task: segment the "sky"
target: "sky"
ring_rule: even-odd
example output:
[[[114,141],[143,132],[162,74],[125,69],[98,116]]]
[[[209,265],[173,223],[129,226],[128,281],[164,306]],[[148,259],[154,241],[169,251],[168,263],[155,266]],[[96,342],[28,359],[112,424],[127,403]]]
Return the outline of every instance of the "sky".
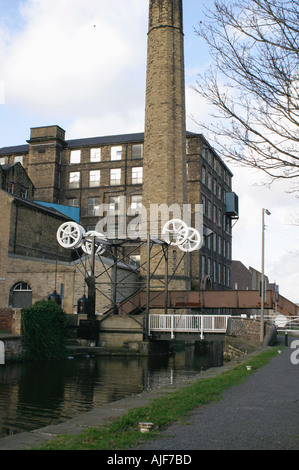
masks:
[[[14,0],[0,0],[0,147],[25,144],[30,135],[30,128],[57,124],[66,130],[66,138],[70,139],[127,133],[142,132],[144,128],[148,11],[148,0]],[[234,174],[233,189],[239,197],[239,219],[233,227],[233,259],[241,261],[244,265],[261,271],[262,208],[267,208],[272,214],[265,217],[265,272],[271,282],[277,282],[281,295],[299,304],[299,244],[298,240],[299,224],[299,199],[290,190],[289,183],[281,181],[269,186],[265,175],[261,172],[236,166],[231,162],[225,161]],[[195,32],[198,22],[204,20],[204,8],[212,6],[212,0],[184,0],[184,18],[187,130],[205,134],[195,121],[209,123],[211,110],[194,89],[198,74],[207,69],[211,61],[208,48]]]

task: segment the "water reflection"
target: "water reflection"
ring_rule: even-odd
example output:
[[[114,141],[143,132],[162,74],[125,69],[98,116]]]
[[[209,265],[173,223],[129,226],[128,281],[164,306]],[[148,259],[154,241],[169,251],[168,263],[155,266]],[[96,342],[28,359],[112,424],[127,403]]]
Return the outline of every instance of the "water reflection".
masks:
[[[0,368],[0,437],[7,435],[37,429],[52,424],[57,424],[96,407],[118,400],[126,396],[136,394],[143,390],[147,391],[187,379],[214,365],[219,365],[211,347],[199,351],[194,346],[170,356],[158,356],[147,358],[123,357],[88,357],[80,359],[48,362],[9,364]]]

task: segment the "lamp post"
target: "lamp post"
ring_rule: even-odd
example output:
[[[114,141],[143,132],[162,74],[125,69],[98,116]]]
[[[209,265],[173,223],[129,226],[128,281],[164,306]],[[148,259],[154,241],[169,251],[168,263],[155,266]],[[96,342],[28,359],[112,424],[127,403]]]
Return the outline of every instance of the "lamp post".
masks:
[[[265,296],[264,267],[264,257],[265,235],[265,227],[264,218],[265,214],[270,215],[272,214],[268,210],[263,208],[262,211],[262,265],[261,272],[262,270],[261,289],[261,309],[260,330],[260,342],[262,343],[264,339],[264,306]]]

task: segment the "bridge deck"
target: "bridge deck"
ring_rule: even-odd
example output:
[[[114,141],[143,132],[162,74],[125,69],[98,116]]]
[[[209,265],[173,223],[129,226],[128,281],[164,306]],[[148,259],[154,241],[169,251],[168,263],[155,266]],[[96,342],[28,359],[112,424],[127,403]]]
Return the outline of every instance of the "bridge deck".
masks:
[[[167,292],[167,308],[172,309],[182,309],[186,308],[193,309],[215,309],[219,308],[232,309],[261,309],[261,299],[258,291],[225,290],[227,291],[171,291]],[[150,291],[147,297],[147,291],[143,290],[124,300],[119,307],[119,313],[124,315],[129,314],[137,310],[144,310],[148,304],[150,310],[155,309],[161,309],[165,308],[166,302],[166,295],[165,291]],[[275,292],[268,290],[265,294],[265,309],[274,309],[277,305],[277,311],[285,315],[294,316],[298,315],[298,306],[280,295],[277,302],[275,300]]]
[[[231,317],[227,315],[165,315],[149,314],[149,332],[150,336],[154,332],[164,332],[162,333],[170,332],[171,339],[174,339],[176,333],[197,333],[203,339],[205,333],[212,333],[225,334],[227,329],[228,319]]]

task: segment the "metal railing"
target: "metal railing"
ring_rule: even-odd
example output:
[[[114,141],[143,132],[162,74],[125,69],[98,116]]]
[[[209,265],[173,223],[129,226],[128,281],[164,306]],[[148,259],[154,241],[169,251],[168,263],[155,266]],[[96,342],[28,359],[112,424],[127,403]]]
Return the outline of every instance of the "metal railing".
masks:
[[[229,315],[167,315],[149,314],[149,335],[153,332],[171,332],[171,338],[174,339],[176,333],[188,332],[192,333],[199,332],[202,340],[204,337],[204,333],[220,333],[225,334],[227,330],[227,324],[230,317]]]

